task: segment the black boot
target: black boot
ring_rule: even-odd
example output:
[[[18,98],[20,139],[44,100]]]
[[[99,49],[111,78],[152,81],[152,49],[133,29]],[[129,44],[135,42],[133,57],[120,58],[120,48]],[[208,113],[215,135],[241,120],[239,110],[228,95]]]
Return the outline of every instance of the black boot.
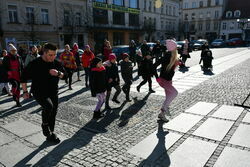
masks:
[[[60,143],[60,139],[55,135],[57,134],[52,133],[51,135],[47,136],[47,141],[52,142],[56,144]]]
[[[19,101],[16,101],[16,107],[22,107],[22,106]]]
[[[98,119],[104,117],[104,115],[100,110],[98,111],[94,111],[93,118],[94,119]]]
[[[112,101],[118,104],[120,104],[120,100],[119,102],[118,100],[113,98]]]
[[[151,87],[149,90],[150,93],[155,93],[155,92]]]
[[[50,137],[50,132],[49,127],[50,126],[42,124],[41,126],[43,131],[43,135],[48,137],[49,135]]]

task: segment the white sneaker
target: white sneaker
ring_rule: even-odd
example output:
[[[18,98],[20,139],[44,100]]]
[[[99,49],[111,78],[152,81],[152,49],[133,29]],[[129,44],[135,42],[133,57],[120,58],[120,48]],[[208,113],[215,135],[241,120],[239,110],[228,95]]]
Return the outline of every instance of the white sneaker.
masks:
[[[166,122],[170,121],[166,118],[165,113],[166,112],[160,112],[160,114],[158,116],[159,119],[165,122]]]

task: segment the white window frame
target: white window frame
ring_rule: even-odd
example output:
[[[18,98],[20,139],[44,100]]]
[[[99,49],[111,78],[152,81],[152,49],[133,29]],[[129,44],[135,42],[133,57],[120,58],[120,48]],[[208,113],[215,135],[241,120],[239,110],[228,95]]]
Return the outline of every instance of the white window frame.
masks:
[[[41,8],[41,24],[49,24],[49,9],[45,8]],[[46,13],[42,10],[47,10],[47,13]]]
[[[232,11],[227,11],[226,14],[226,18],[231,18],[232,16]]]
[[[10,4],[6,5],[8,6],[8,12],[9,22],[12,23],[18,23],[18,8],[16,4]],[[9,9],[9,6],[15,7],[17,9]],[[11,18],[10,15],[10,11],[11,13]],[[15,17],[16,14],[16,19]]]
[[[241,13],[241,11],[240,10],[236,10],[235,12],[234,10],[234,17],[240,17]]]

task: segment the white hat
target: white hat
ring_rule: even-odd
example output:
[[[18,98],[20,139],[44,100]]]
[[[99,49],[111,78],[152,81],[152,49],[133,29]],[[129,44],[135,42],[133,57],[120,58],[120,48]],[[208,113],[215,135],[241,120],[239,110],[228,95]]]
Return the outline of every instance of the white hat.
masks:
[[[16,47],[12,44],[9,44],[9,51],[13,50],[17,51]]]

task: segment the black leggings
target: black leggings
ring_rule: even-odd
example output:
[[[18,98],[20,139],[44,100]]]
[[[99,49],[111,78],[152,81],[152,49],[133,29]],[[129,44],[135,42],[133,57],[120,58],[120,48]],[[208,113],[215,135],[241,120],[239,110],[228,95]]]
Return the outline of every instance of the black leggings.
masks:
[[[66,71],[68,75],[68,78],[66,78],[70,80],[68,80],[69,86],[70,87],[71,87],[72,81],[73,70],[69,68],[65,68]]]
[[[90,68],[84,68],[85,74],[85,83],[88,84],[90,72]]]
[[[124,85],[123,85],[122,89],[124,92],[126,96],[126,99],[130,99],[129,98],[130,89],[132,82],[131,80],[126,80]]]
[[[14,79],[10,79],[9,81],[12,86],[12,87],[11,91],[13,95],[13,99],[15,102],[19,102],[20,96],[20,82]]]
[[[46,96],[41,96],[35,93],[33,93],[33,95],[37,102],[41,105],[42,109],[42,123],[44,124],[48,124],[49,128],[52,133],[54,132],[55,122],[55,120],[57,112],[58,104],[58,96],[57,94]]]
[[[151,76],[142,76],[143,80],[138,86],[139,87],[140,87],[145,84],[146,84],[147,81],[148,83],[149,89],[152,89],[152,83]]]

